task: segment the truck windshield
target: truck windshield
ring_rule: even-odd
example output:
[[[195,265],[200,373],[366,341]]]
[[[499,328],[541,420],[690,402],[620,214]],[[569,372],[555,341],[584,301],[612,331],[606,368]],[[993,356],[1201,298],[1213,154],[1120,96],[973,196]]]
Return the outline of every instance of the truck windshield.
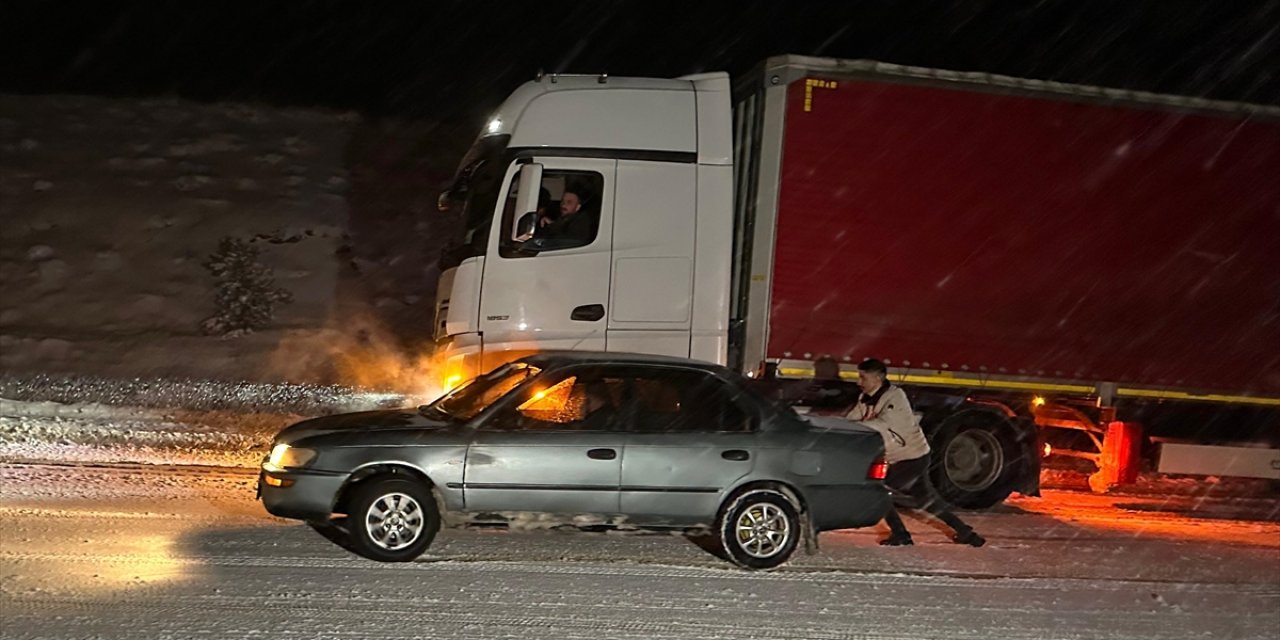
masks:
[[[522,383],[540,373],[541,369],[522,363],[510,363],[472,380],[443,396],[434,402],[422,408],[423,412],[428,414],[435,413],[457,420],[469,420]]]
[[[440,204],[449,211],[460,211],[462,225],[442,255],[440,267],[444,269],[454,267],[464,259],[484,254],[505,167],[504,156],[510,135],[481,137],[476,142],[463,158],[452,184],[440,197]]]

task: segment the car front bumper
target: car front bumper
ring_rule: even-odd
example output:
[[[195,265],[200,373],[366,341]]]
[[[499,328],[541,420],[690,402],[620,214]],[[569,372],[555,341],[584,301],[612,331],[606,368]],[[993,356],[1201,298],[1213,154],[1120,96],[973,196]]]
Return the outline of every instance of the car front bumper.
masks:
[[[305,520],[327,520],[331,514],[342,488],[349,477],[348,473],[310,470],[270,471],[260,468],[257,491],[257,496],[269,513],[281,517]]]

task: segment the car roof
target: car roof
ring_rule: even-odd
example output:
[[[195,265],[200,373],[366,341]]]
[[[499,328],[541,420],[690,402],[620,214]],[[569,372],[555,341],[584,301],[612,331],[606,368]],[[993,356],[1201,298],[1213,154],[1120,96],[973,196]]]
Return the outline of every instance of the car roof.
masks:
[[[685,368],[694,368],[721,375],[728,373],[728,369],[716,364],[679,357],[632,353],[581,351],[546,351],[522,358],[518,361],[542,368],[556,367],[577,364],[634,365],[656,365],[679,366]]]

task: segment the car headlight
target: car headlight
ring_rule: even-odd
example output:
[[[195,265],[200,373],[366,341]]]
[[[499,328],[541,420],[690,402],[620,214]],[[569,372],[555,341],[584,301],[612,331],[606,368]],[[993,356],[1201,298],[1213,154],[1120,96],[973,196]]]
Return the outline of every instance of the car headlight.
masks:
[[[287,468],[303,468],[313,461],[317,454],[316,450],[293,447],[287,444],[277,444],[273,448],[263,467],[273,470],[283,470]]]

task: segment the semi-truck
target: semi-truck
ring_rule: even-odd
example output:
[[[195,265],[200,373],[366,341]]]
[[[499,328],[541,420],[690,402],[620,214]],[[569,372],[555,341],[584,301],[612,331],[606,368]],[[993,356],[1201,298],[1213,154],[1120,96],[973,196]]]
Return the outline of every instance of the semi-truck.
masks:
[[[1096,490],[1133,480],[1144,442],[1154,435],[1168,452],[1165,472],[1280,477],[1280,107],[862,61],[780,55],[741,77],[708,73],[669,79],[543,74],[517,88],[489,118],[439,203],[462,221],[442,260],[434,329],[445,387],[535,350],[572,349],[675,355],[726,365],[775,389],[781,398],[821,412],[854,402],[857,363],[880,358],[908,394],[934,449],[931,479],[943,496],[957,506],[981,509],[1016,492],[1036,494],[1043,455],[1066,455],[1093,461]]]

